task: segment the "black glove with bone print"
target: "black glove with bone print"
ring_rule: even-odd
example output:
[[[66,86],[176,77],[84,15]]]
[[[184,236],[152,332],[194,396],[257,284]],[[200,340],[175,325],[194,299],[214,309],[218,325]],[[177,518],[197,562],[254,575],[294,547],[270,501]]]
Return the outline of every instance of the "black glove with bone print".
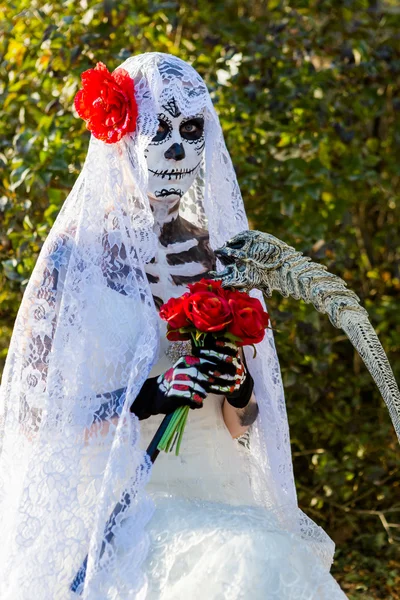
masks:
[[[191,409],[201,408],[208,393],[223,394],[229,403],[236,408],[244,408],[248,403],[251,397],[253,389],[253,380],[240,356],[236,345],[222,340],[217,340],[211,336],[206,337],[206,347],[199,347],[193,346],[193,356],[188,355],[180,358],[174,365],[163,374],[158,377],[149,378],[144,384],[132,405],[130,411],[136,414],[140,420],[147,419],[152,415],[161,414],[168,414],[181,406],[188,405]]]
[[[203,366],[201,358],[188,355],[180,358],[173,366],[160,376],[147,379],[129,410],[136,414],[140,421],[153,415],[170,413],[180,406],[188,405],[192,409],[201,408],[204,400],[208,393],[208,366]]]
[[[205,343],[204,347],[198,347],[193,345],[192,349],[193,355],[200,359],[202,376],[206,375],[206,383],[203,383],[207,392],[224,395],[228,403],[237,408],[244,408],[249,402],[253,391],[254,383],[253,379],[246,367],[244,356],[241,358],[238,348],[235,344],[220,338],[215,338],[211,335],[207,335],[205,339]]]

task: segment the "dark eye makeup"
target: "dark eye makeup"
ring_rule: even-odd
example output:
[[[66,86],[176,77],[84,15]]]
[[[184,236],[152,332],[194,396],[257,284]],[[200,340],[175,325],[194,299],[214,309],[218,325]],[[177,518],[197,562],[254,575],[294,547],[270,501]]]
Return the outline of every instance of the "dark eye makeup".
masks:
[[[183,122],[180,126],[180,132],[183,138],[189,140],[196,140],[202,137],[204,130],[204,119],[201,117],[195,117]]]
[[[198,117],[194,117],[182,122],[179,129],[183,139],[190,141],[194,141],[199,139],[202,137],[204,130],[204,118],[200,116]],[[160,114],[158,119],[159,123],[156,135],[152,138],[152,143],[159,143],[166,139],[171,134],[172,128],[172,123],[165,114]]]
[[[159,118],[159,125],[156,134],[152,140],[152,142],[159,142],[165,139],[170,131],[171,130],[171,126],[167,121],[160,117]]]

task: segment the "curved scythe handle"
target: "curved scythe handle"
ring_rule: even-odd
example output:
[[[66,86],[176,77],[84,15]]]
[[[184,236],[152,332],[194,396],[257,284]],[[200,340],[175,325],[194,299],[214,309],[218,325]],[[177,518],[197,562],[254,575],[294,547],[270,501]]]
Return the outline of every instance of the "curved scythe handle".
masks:
[[[257,231],[244,231],[230,240],[221,248],[214,253],[225,267],[223,271],[214,273],[214,277],[222,280],[224,287],[236,287],[247,291],[254,288],[260,289],[266,297],[270,297],[273,291],[277,291],[285,297],[290,296],[312,304],[319,312],[328,314],[330,320],[334,326],[344,331],[367,367],[380,391],[389,411],[398,438],[400,443],[400,393],[389,362],[376,333],[369,320],[367,311],[360,306],[359,299],[355,293],[347,289],[346,283],[339,277],[327,271],[326,267],[318,264],[270,234]]]

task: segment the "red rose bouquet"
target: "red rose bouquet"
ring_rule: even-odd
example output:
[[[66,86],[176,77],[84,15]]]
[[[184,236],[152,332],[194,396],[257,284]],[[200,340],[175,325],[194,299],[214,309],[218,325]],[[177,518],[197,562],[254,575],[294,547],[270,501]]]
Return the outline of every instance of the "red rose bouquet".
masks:
[[[269,324],[269,316],[258,299],[250,297],[247,293],[222,288],[222,281],[203,279],[201,281],[188,286],[189,291],[178,298],[172,298],[162,306],[159,313],[161,318],[167,322],[167,338],[171,341],[192,340],[196,346],[203,346],[207,335],[211,335],[217,338],[223,338],[235,343],[239,347],[257,344],[264,338],[265,330]],[[176,454],[178,455],[181,441],[189,410],[189,406],[183,406],[175,410],[171,420],[158,446],[159,450],[171,451],[176,441]]]

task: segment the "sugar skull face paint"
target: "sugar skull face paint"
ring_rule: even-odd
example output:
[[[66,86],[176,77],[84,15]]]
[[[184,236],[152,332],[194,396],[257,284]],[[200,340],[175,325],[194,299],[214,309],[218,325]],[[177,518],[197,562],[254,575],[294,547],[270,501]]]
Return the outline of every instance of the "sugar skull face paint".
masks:
[[[162,107],[165,111],[158,114],[159,124],[158,130],[155,136],[148,146],[145,152],[149,174],[148,194],[152,200],[170,203],[176,203],[191,186],[194,181],[201,164],[205,144],[204,135],[204,118],[202,114],[185,117],[181,114],[175,100],[172,99]]]

